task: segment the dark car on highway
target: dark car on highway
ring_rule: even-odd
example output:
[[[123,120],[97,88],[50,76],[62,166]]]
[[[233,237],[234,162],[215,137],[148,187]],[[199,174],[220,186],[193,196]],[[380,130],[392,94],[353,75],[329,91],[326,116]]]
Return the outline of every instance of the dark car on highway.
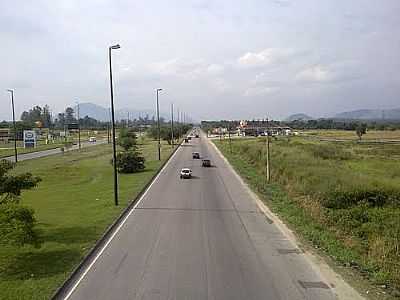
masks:
[[[200,153],[198,152],[193,152],[192,154],[192,158],[195,159],[200,159]]]
[[[211,167],[211,161],[208,159],[203,159],[202,162],[202,166],[205,167]]]

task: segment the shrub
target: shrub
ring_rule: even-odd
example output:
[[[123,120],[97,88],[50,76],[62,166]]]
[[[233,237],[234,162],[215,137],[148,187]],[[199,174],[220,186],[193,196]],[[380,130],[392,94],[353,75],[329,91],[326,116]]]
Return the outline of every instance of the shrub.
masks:
[[[132,150],[136,150],[137,148],[137,139],[136,134],[133,129],[128,129],[124,128],[120,130],[120,132],[118,142],[118,143],[125,151]]]
[[[0,206],[0,244],[9,244],[16,245],[20,246],[28,243],[37,246],[39,245],[37,233],[33,230],[36,223],[34,216],[34,211],[30,209],[17,204],[4,204]]]
[[[20,199],[21,191],[35,187],[41,180],[39,177],[35,177],[28,173],[16,175],[9,175],[8,172],[16,165],[6,160],[0,160],[0,244],[14,244],[21,245],[28,243],[38,245],[38,239],[33,229],[36,222],[33,215],[34,214],[33,210],[20,206]]]
[[[400,192],[396,190],[372,189],[353,189],[355,190],[343,191],[337,190],[327,193],[322,201],[322,205],[327,208],[340,209],[348,208],[358,204],[364,202],[371,207],[381,207],[385,205],[400,206]]]
[[[124,151],[126,152],[121,152],[117,154],[117,158],[116,159],[118,172],[123,173],[133,173],[137,172],[142,171],[145,167],[144,163],[145,161],[144,157],[141,156],[139,152],[135,151]]]
[[[351,158],[351,154],[350,152],[345,150],[341,147],[336,145],[328,144],[311,144],[313,145],[309,145],[309,149],[313,155],[315,157],[325,159],[343,160],[347,160]]]

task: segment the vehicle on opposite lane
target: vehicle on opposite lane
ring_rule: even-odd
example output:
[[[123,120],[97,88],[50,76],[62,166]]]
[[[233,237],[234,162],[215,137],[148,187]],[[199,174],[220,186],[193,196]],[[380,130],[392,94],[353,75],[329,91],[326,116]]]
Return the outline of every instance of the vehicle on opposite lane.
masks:
[[[200,159],[200,153],[198,152],[193,152],[192,154],[192,158],[195,159]]]

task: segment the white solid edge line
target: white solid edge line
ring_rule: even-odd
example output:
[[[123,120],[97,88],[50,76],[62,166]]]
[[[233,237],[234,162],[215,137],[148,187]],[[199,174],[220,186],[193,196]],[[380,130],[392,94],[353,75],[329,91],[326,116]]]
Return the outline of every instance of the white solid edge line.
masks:
[[[125,223],[135,209],[140,203],[149,190],[159,177],[180,149],[181,149],[179,144],[178,148],[179,147],[172,156],[171,156],[167,162],[144,192],[137,202],[129,212],[128,214],[114,232],[103,247],[96,256],[77,281],[64,298],[64,300],[67,300],[73,293],[77,287],[96,262],[113,239]]]

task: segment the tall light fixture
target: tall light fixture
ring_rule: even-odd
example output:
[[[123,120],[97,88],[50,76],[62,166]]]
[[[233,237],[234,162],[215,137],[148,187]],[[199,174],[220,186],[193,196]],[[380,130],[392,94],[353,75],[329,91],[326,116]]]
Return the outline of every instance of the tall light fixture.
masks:
[[[113,155],[114,179],[114,195],[115,205],[118,206],[118,182],[117,174],[116,153],[116,140],[115,119],[114,103],[113,94],[113,90],[112,69],[112,59],[111,54],[112,50],[115,50],[120,48],[120,44],[115,44],[117,45],[110,46],[109,49],[109,62],[110,80],[110,84],[111,106],[112,128]]]

